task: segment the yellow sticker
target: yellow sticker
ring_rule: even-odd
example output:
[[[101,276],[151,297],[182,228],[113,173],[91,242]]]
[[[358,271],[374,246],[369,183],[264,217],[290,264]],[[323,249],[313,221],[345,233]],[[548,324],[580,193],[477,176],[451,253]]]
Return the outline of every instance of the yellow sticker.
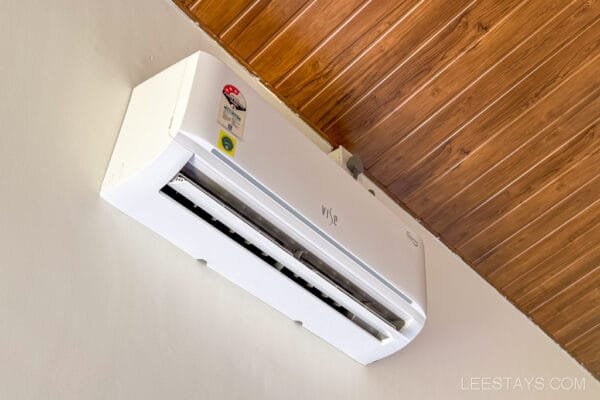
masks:
[[[236,145],[237,143],[236,138],[222,130],[220,130],[218,139],[217,143],[217,147],[229,156],[234,157],[236,149]]]

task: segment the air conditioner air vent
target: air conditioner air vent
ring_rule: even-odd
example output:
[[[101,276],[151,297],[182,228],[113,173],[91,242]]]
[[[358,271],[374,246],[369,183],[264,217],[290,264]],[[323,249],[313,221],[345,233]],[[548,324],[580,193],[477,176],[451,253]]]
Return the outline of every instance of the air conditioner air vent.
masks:
[[[306,249],[297,242],[240,201],[222,187],[193,167],[188,165],[160,191],[183,206],[252,253],[287,277],[379,340],[383,340],[388,337],[385,333],[360,318],[349,310],[338,303],[317,287],[296,274],[289,268],[268,254],[209,213],[177,190],[178,185],[192,185],[229,210],[288,253],[293,256],[305,266],[333,285],[392,328],[400,331],[404,325],[404,320],[382,305],[357,286],[329,266],[317,256]]]

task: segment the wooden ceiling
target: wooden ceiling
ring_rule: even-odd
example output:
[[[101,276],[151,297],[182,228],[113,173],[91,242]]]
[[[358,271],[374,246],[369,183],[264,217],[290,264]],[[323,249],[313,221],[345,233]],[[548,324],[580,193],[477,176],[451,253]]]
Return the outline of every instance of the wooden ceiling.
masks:
[[[330,0],[175,0],[182,9],[334,145],[341,144],[362,157],[369,175],[400,203],[588,369],[600,377],[600,107],[600,2],[595,0]]]

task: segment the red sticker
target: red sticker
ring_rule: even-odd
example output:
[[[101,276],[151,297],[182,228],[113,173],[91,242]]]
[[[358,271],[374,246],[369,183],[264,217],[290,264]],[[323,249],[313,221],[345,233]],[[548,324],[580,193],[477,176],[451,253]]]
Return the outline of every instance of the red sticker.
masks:
[[[246,102],[244,97],[239,90],[234,85],[228,84],[223,87],[218,116],[218,122],[231,133],[241,139],[243,138],[243,132],[246,113]]]

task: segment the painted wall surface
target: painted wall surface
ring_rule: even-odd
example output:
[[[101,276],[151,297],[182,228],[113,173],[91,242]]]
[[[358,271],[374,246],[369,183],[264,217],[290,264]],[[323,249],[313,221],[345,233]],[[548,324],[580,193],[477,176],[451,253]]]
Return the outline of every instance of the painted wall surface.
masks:
[[[422,334],[406,350],[373,365],[364,368],[191,258],[99,199],[98,192],[133,86],[197,49],[213,49],[212,43],[167,0],[0,1],[0,399],[461,399],[465,398],[522,399],[600,399],[600,385],[551,340],[439,242],[417,225],[427,248],[429,320]],[[551,378],[566,378],[562,386],[585,379],[585,390],[553,390]],[[526,385],[530,378],[543,379],[544,388]],[[499,390],[487,378],[505,378]]]

